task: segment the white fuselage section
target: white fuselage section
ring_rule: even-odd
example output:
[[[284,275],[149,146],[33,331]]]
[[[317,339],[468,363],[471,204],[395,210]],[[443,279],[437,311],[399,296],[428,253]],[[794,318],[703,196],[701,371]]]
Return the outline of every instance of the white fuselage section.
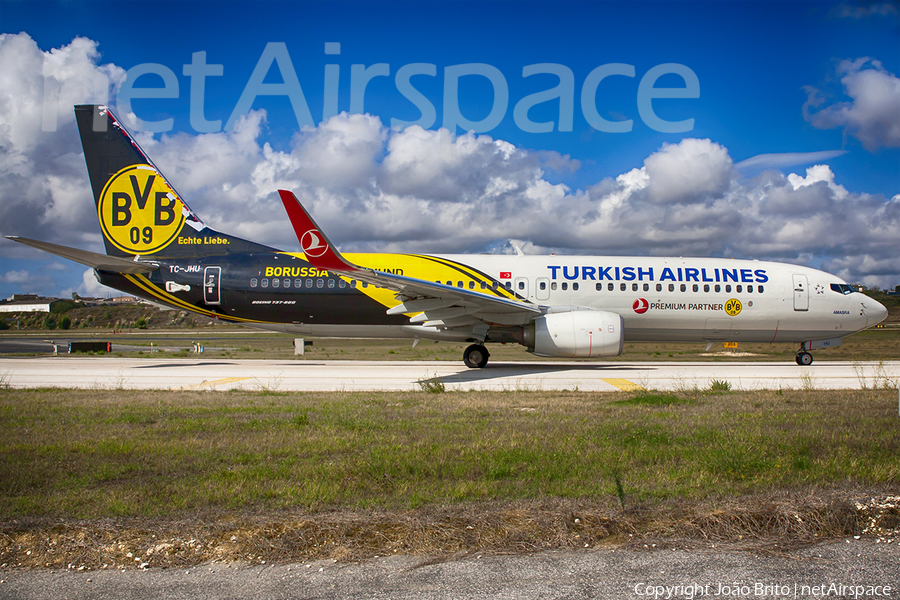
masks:
[[[577,306],[617,313],[624,318],[625,339],[631,341],[726,341],[793,342],[838,338],[861,330],[882,320],[886,314],[884,307],[864,294],[853,291],[838,277],[816,269],[774,262],[701,258],[658,258],[636,257],[470,255],[444,255],[445,258],[466,264],[502,281],[517,294],[535,304],[546,306]]]

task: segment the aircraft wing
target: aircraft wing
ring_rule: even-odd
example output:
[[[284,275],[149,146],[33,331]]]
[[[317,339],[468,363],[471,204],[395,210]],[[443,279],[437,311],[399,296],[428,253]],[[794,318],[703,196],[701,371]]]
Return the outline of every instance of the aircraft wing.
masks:
[[[410,319],[411,324],[420,324],[427,327],[461,327],[496,324],[501,325],[522,325],[543,313],[539,306],[527,301],[517,301],[466,289],[361,267],[343,258],[291,191],[278,190],[303,251],[311,264],[321,270],[332,271],[377,287],[394,291],[400,304],[387,310],[387,315],[418,313]]]
[[[68,247],[46,242],[15,236],[5,236],[6,238],[62,257],[85,265],[100,270],[131,274],[141,274],[153,272],[159,269],[159,265],[157,264],[110,256],[93,252]]]

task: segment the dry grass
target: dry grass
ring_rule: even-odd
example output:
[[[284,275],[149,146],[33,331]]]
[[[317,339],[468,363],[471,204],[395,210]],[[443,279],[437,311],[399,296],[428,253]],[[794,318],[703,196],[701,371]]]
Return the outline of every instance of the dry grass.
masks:
[[[527,553],[550,549],[571,549],[610,545],[630,547],[704,547],[726,545],[732,548],[759,551],[779,551],[863,532],[895,537],[900,533],[900,499],[872,489],[848,499],[846,491],[810,489],[726,499],[637,506],[623,511],[604,501],[584,499],[559,499],[482,503],[422,508],[408,511],[343,511],[323,513],[208,514],[181,521],[128,519],[76,521],[25,520],[8,521],[0,532],[0,560],[3,567],[93,569],[183,567],[212,562],[273,563],[308,563],[322,560],[355,561],[394,554],[419,555],[427,562],[474,553]]]

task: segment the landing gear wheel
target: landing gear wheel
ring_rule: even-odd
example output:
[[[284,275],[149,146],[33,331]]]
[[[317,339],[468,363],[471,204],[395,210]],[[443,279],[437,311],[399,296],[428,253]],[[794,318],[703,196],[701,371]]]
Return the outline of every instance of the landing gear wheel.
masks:
[[[478,344],[472,344],[464,352],[463,360],[466,366],[470,368],[483,368],[487,363],[490,355],[485,346]]]
[[[795,359],[797,364],[803,366],[807,366],[811,365],[813,361],[813,356],[809,353],[804,351],[802,352],[798,352]]]

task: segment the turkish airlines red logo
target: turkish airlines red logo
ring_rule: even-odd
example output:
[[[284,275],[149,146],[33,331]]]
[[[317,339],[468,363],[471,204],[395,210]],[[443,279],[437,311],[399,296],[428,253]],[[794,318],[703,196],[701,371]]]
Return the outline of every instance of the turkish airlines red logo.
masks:
[[[510,279],[513,277],[512,276],[511,272],[500,272],[499,277],[501,279]]]
[[[649,309],[649,304],[647,300],[643,298],[637,298],[634,302],[632,307],[635,313],[640,314],[644,314]]]
[[[307,256],[314,258],[318,258],[325,254],[328,248],[327,244],[322,239],[318,231],[314,229],[312,229],[303,234],[300,241],[302,249]]]

